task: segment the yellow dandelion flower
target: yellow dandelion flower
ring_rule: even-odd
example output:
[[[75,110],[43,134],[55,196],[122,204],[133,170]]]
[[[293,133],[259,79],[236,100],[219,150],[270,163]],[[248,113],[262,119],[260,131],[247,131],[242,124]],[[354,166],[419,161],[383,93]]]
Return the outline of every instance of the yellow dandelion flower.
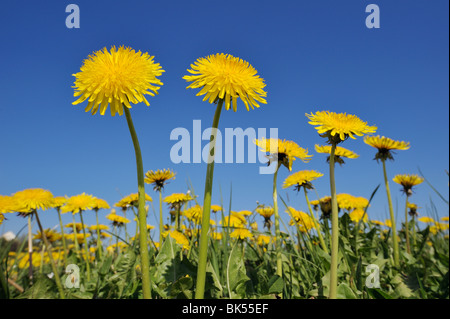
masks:
[[[211,237],[215,240],[222,240],[223,236],[222,233],[215,232],[211,232]]]
[[[232,232],[230,233],[230,237],[237,238],[243,240],[247,238],[252,238],[253,236],[253,235],[248,229],[244,228],[237,228]]]
[[[296,191],[300,191],[300,187],[305,187],[307,189],[313,189],[311,182],[316,179],[322,176],[323,176],[323,174],[319,172],[312,170],[304,170],[297,172],[290,175],[285,179],[283,186],[283,188],[288,188],[292,186],[295,186]]]
[[[211,205],[211,211],[215,213],[219,211],[221,211],[224,209],[219,205]]]
[[[290,226],[297,224],[302,232],[306,232],[312,229],[316,229],[313,221],[310,216],[306,213],[301,211],[299,211],[292,207],[287,207],[289,208],[285,211],[291,216],[291,219],[289,223]]]
[[[411,196],[412,194],[412,187],[421,184],[424,180],[424,178],[414,174],[404,174],[402,175],[396,175],[393,179],[394,182],[403,186],[403,191],[407,196]]]
[[[354,159],[359,157],[359,155],[345,148],[338,146],[336,146],[335,153],[335,162],[339,163],[341,165],[345,163],[342,157],[351,158],[349,159]],[[316,152],[321,153],[330,154],[331,152],[331,146],[327,145],[323,146],[320,146],[316,144],[315,147]],[[330,158],[330,156],[327,157],[327,162],[329,162]]]
[[[418,218],[418,220],[424,223],[436,223],[436,222],[433,218],[425,216]]]
[[[100,230],[107,230],[110,228],[106,225],[101,224],[97,225],[93,225],[88,228],[92,231],[96,231],[97,229]]]
[[[73,74],[76,79],[74,85],[75,91],[74,96],[79,98],[71,104],[77,105],[88,99],[88,104],[85,110],[86,112],[90,111],[95,115],[99,109],[101,115],[104,115],[109,104],[112,117],[117,113],[123,114],[123,105],[131,109],[130,101],[133,105],[143,101],[148,107],[150,105],[144,95],[154,96],[163,84],[157,77],[162,75],[164,71],[159,64],[154,62],[154,57],[146,53],[137,52],[131,48],[122,46],[117,49],[113,45],[110,52],[105,48],[92,54],[84,61],[79,73]]]
[[[189,249],[189,241],[186,236],[182,233],[176,230],[171,230],[162,234],[164,235],[162,236],[167,237],[167,235],[170,235],[174,240],[175,238],[176,243],[182,245],[183,248],[185,249]]]
[[[189,220],[195,223],[196,224],[201,224],[202,219],[203,207],[199,205],[195,205],[183,211],[183,215]]]
[[[376,126],[368,126],[366,122],[363,121],[354,115],[343,113],[338,113],[326,111],[319,111],[314,114],[305,114],[311,122],[307,122],[316,127],[316,129],[322,137],[327,137],[331,145],[333,143],[337,144],[345,140],[349,137],[356,140],[355,136],[363,136],[364,134],[368,134],[376,132],[377,128]]]
[[[224,220],[223,226],[226,227],[241,227],[246,224],[246,221],[244,217],[240,215],[236,214],[232,214],[230,215],[225,217]],[[219,222],[222,224],[222,221]]]
[[[138,193],[133,193],[123,198],[118,202],[113,205],[116,207],[120,207],[124,210],[128,209],[130,207],[135,206],[133,207],[138,207],[138,203],[139,195]],[[145,194],[145,201],[148,201],[152,202],[153,201],[151,197],[149,195]]]
[[[363,222],[367,222],[368,220],[368,216],[364,209],[358,208],[356,209],[355,209],[351,212],[350,212],[349,216],[352,221],[356,223],[360,221],[362,218]]]
[[[26,214],[31,213],[39,209],[45,210],[53,207],[55,203],[53,194],[50,191],[38,188],[33,189],[26,189],[15,193],[13,196],[16,201],[18,206],[15,207],[16,211],[22,214]]]
[[[270,219],[273,214],[274,214],[274,210],[273,207],[267,206],[263,207],[261,207],[256,209],[256,212],[260,215],[266,219]]]
[[[13,196],[6,196],[0,195],[0,214],[16,212],[18,208],[19,209],[17,201]]]
[[[445,216],[441,218],[441,221],[448,222],[449,222],[449,216]]]
[[[78,232],[80,232],[83,228],[83,224],[81,223],[69,223],[64,226],[64,227],[68,228],[73,229],[74,225],[76,230]]]
[[[54,198],[54,206],[52,207],[58,208],[62,207],[67,201],[67,197],[61,196],[57,196],[55,197]]]
[[[81,193],[83,194],[76,195],[69,198],[67,200],[64,206],[61,207],[61,213],[64,213],[71,212],[74,214],[81,212],[79,211],[84,211],[92,209],[92,208],[95,204],[95,198],[91,195],[87,195],[89,194]]]
[[[94,206],[93,204],[92,209],[97,211],[101,209],[110,209],[110,207],[108,203],[105,200],[94,197]]]
[[[370,220],[371,223],[377,225],[382,226],[386,225],[382,222],[377,220]]]
[[[208,100],[209,103],[213,103],[219,99],[225,100],[225,107],[228,111],[232,105],[234,111],[237,111],[237,99],[240,98],[245,105],[248,112],[250,108],[259,107],[259,103],[267,104],[264,98],[268,94],[262,89],[266,86],[263,79],[257,75],[257,71],[248,62],[229,54],[217,53],[217,54],[198,59],[187,71],[193,75],[187,75],[182,78],[189,82],[193,82],[186,88],[202,88],[196,96],[205,95],[203,101]]]
[[[344,209],[350,211],[354,209],[363,209],[369,206],[369,202],[366,198],[362,197],[356,197],[352,195],[344,193],[337,195],[337,199],[339,207],[339,208]]]
[[[244,216],[248,216],[252,215],[252,212],[248,210],[244,210],[237,212],[237,213]]]
[[[386,137],[378,135],[378,136],[364,136],[364,142],[369,145],[377,149],[378,151],[374,159],[379,160],[384,160],[388,159],[393,160],[392,151],[395,150],[406,150],[410,148],[410,143],[402,141],[396,141]]]
[[[60,240],[62,237],[62,235],[50,229],[44,229],[44,234],[48,241],[50,242],[54,242]],[[39,230],[36,235],[32,238],[35,239],[42,239],[42,234]]]
[[[187,202],[193,200],[193,199],[190,194],[178,193],[174,193],[164,198],[163,201],[170,204],[181,202]]]
[[[0,226],[2,224],[4,219],[6,218],[4,216],[1,212],[0,215]]]
[[[263,138],[259,139],[255,139],[254,142],[260,149],[262,152],[269,153],[269,164],[273,161],[278,161],[279,165],[282,164],[291,172],[293,162],[296,158],[300,158],[305,163],[310,161],[312,156],[308,154],[308,150],[300,147],[299,145],[292,141],[283,140],[270,138],[270,139]]]
[[[153,184],[154,186],[154,190],[158,191],[162,189],[167,182],[168,180],[175,179],[175,177],[176,173],[175,173],[169,169],[162,169],[164,170],[159,170],[155,171],[151,170],[146,173],[145,175],[144,182],[148,184]]]
[[[262,234],[260,234],[257,238],[257,244],[260,246],[264,246],[269,244],[271,240],[271,236],[266,235]]]
[[[111,221],[114,226],[116,226],[120,227],[124,225],[125,224],[130,223],[130,220],[124,217],[120,216],[116,214],[110,214],[106,216],[107,219]]]
[[[384,223],[384,225],[390,228],[392,228],[392,223],[390,219],[386,219]]]

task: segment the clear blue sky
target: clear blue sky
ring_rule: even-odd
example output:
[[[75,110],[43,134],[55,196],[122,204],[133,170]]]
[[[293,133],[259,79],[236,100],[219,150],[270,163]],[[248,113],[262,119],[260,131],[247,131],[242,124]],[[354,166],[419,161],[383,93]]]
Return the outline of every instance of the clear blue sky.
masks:
[[[150,108],[141,103],[132,107],[132,114],[143,152],[144,170],[170,168],[177,172],[176,179],[166,187],[164,195],[187,191],[187,179],[191,181],[202,203],[206,164],[172,164],[169,154],[174,142],[169,137],[174,128],[183,127],[192,132],[193,119],[201,120],[203,129],[211,125],[215,107],[194,95],[199,91],[188,89],[182,77],[197,58],[220,52],[232,54],[250,62],[265,80],[268,104],[248,113],[241,101],[236,112],[222,112],[219,128],[278,128],[278,137],[293,140],[315,155],[310,163],[295,162],[292,170],[314,169],[326,174],[315,183],[319,196],[329,195],[328,170],[324,155],[315,153],[313,145],[325,143],[307,121],[304,113],[324,110],[352,113],[378,128],[377,134],[411,142],[411,150],[396,152],[395,161],[387,164],[394,204],[403,218],[404,196],[391,178],[397,173],[418,173],[418,166],[431,183],[448,199],[449,123],[449,33],[448,0],[424,1],[225,1],[5,1],[1,6],[0,37],[2,45],[0,64],[0,134],[2,138],[0,158],[0,194],[9,195],[22,189],[38,187],[50,190],[55,195],[75,195],[84,192],[105,199],[112,205],[123,196],[137,191],[134,153],[125,117],[84,113],[84,105],[73,106],[73,77],[89,54],[105,47],[124,45],[154,55],[165,71],[161,78],[164,84],[158,96],[150,99]],[[258,164],[216,164],[214,178],[213,203],[220,204],[220,188],[227,209],[232,185],[232,210],[253,210],[256,202],[272,204],[272,175],[258,175]],[[337,192],[369,197],[375,186],[383,182],[381,165],[374,161],[375,150],[358,138],[341,144],[361,156],[336,169]],[[411,200],[419,205],[421,215],[428,215],[432,199],[441,217],[449,214],[448,206],[425,183],[418,186]],[[388,216],[385,188],[381,187],[368,211],[370,218],[384,220]],[[298,209],[307,210],[303,195],[280,189],[288,171],[283,168],[279,174],[280,195]],[[81,29],[69,29],[65,27],[66,5],[78,3],[81,13]],[[367,29],[365,6],[371,3],[379,5],[381,13],[381,29]],[[0,229],[0,234],[9,230],[16,232],[27,221],[11,214]],[[56,211],[41,212],[44,228],[57,225]],[[146,190],[158,208],[156,193],[148,186]],[[86,223],[94,224],[94,214],[86,212]],[[108,211],[100,213],[103,224]],[[64,222],[71,222],[71,217],[64,214]],[[149,223],[157,225],[151,213]]]

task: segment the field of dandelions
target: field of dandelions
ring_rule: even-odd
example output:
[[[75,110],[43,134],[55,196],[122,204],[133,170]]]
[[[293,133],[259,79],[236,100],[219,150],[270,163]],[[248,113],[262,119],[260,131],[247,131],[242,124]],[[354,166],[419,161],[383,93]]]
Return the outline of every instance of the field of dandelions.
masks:
[[[329,162],[329,172],[319,172],[303,164],[304,170],[297,170],[296,159],[307,164],[313,155],[296,143],[294,136],[283,139],[261,139],[253,141],[274,166],[273,183],[266,186],[274,191],[272,198],[261,198],[259,202],[272,205],[258,205],[250,211],[222,203],[212,203],[215,139],[211,136],[210,153],[203,190],[193,189],[186,193],[170,193],[170,186],[177,182],[175,170],[168,168],[152,168],[152,163],[143,163],[140,151],[152,141],[139,140],[132,121],[132,106],[141,102],[150,105],[145,95],[156,96],[163,84],[158,78],[164,71],[150,54],[123,47],[96,51],[84,61],[79,73],[75,74],[75,105],[87,101],[86,112],[105,114],[109,106],[112,115],[125,115],[135,151],[137,182],[136,192],[109,204],[99,194],[80,194],[72,196],[58,196],[58,190],[33,188],[0,195],[0,224],[8,225],[10,213],[23,216],[24,226],[14,239],[3,236],[0,240],[0,298],[99,299],[365,299],[449,299],[449,219],[432,210],[427,217],[414,202],[414,195],[426,182],[448,205],[448,201],[422,176],[413,174],[399,175],[389,169],[390,160],[402,161],[402,153],[407,152],[411,143],[382,136],[383,128],[370,125],[355,115],[325,111],[305,114],[305,125],[310,126],[312,134],[323,136],[323,145],[316,145],[314,156],[322,156]],[[235,111],[244,105],[248,111],[266,103],[265,82],[249,63],[227,54],[216,54],[196,60],[183,78],[215,108],[211,126],[218,129],[222,109]],[[379,169],[381,183],[368,198],[342,193],[336,187],[334,171],[348,159],[356,159],[359,155],[343,147],[348,138],[360,140],[374,156],[373,166]],[[385,198],[391,218],[382,221],[373,219],[370,204],[374,196]],[[307,205],[304,211],[290,205],[277,193],[281,189],[290,189],[305,197]],[[405,202],[397,215],[393,210],[391,190],[402,189]],[[330,187],[317,193],[330,195],[318,199],[314,183],[319,178],[329,178]],[[50,213],[58,216],[60,224],[56,228],[45,220]],[[149,209],[153,209],[159,222],[155,225],[148,225]],[[95,214],[97,222],[91,226],[82,219],[87,214]],[[284,180],[278,180],[278,170],[288,170],[290,175]],[[100,224],[98,216],[106,211],[107,224]],[[32,232],[32,224],[37,224],[39,231]],[[281,214],[290,217],[286,225]]]

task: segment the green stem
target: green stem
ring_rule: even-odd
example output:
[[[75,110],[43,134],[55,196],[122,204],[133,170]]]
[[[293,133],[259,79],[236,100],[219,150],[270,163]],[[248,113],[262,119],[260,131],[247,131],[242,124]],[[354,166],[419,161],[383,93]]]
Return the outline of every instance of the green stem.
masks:
[[[97,249],[100,260],[102,259],[102,245],[100,232],[99,225],[98,215],[98,211],[96,208],[95,213],[96,217],[97,231]]]
[[[64,265],[67,265],[67,249],[65,237],[64,229],[61,216],[60,207],[56,208],[58,215],[61,231],[63,247],[64,251],[63,255],[64,261]]]
[[[332,220],[331,249],[331,255],[330,278],[330,282],[329,299],[337,299],[337,281],[338,259],[339,233],[339,228],[338,209],[336,193],[335,180],[334,172],[335,168],[335,155],[336,143],[333,143],[331,147],[330,158],[329,162],[330,170],[330,186],[331,194],[332,214],[331,218]]]
[[[407,253],[409,254],[411,253],[409,236],[409,232],[408,217],[408,195],[406,195],[405,212],[405,229],[406,245]]]
[[[72,212],[72,227],[74,236],[74,240],[75,250],[78,257],[80,258],[80,250],[77,235],[76,224],[74,215]]]
[[[38,212],[34,211],[38,225],[42,235],[42,238],[46,247],[50,262],[55,278],[56,283],[60,296],[61,299],[65,299],[64,291],[62,285],[61,280],[52,255],[51,246],[46,237],[42,226],[37,213]]]
[[[28,214],[28,244],[29,264],[29,275],[30,285],[32,284],[33,276],[32,253],[33,254],[32,235],[32,229],[31,222],[32,214]]]
[[[319,240],[324,251],[324,252],[328,254],[328,249],[325,242],[320,229],[319,223],[317,223],[316,219],[313,213],[310,203],[307,193],[307,191],[305,187],[303,187],[304,189],[305,196],[309,210],[311,218],[312,218],[313,222],[318,234]]]
[[[414,214],[412,218],[413,226],[413,246],[416,247],[416,224],[415,217]]]
[[[86,256],[86,263],[87,279],[88,283],[90,280],[90,261],[89,254],[90,256],[89,249],[86,234],[85,225],[83,220],[82,211],[81,209],[79,213],[80,216],[82,227],[84,239],[84,244]]]
[[[159,243],[160,247],[161,247],[163,240],[163,230],[164,226],[163,219],[162,200],[162,194],[160,189],[159,192]]]
[[[397,268],[399,265],[399,252],[397,235],[395,218],[391,196],[386,170],[385,160],[382,160],[383,165],[383,169],[385,184],[389,207],[390,216],[392,227],[392,232],[393,250],[394,264]]]
[[[208,160],[205,184],[204,202],[203,206],[202,223],[200,238],[197,277],[195,299],[203,299],[204,297],[206,274],[207,255],[209,234],[208,234],[210,222],[211,196],[213,183],[214,162],[215,148],[217,137],[217,130],[224,99],[220,99],[217,106],[213,120],[212,128],[209,146],[209,156]]]
[[[142,157],[138,139],[132,120],[129,109],[123,105],[124,110],[135,151],[138,183],[138,209],[139,231],[139,244],[141,260],[143,299],[151,299],[150,267],[150,263],[147,240],[147,220],[145,206],[145,189],[143,165]]]
[[[275,238],[276,244],[275,242],[276,254],[276,263],[277,267],[276,270],[276,274],[281,277],[282,277],[283,272],[282,268],[281,249],[281,238],[280,233],[279,216],[277,200],[277,176],[279,168],[281,165],[281,161],[276,164],[278,165],[274,174],[273,183],[273,203],[275,226]]]

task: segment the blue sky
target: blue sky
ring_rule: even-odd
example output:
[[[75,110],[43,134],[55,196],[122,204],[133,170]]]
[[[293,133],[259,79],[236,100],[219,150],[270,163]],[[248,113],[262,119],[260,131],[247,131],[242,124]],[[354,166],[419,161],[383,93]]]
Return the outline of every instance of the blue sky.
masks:
[[[206,164],[173,164],[170,158],[170,150],[176,142],[169,139],[171,131],[180,126],[192,132],[193,120],[201,120],[203,130],[211,125],[215,107],[195,96],[196,90],[186,89],[187,83],[182,78],[196,58],[220,52],[232,54],[250,62],[265,80],[268,104],[247,113],[242,102],[236,111],[222,112],[219,128],[277,128],[279,137],[295,141],[315,156],[308,164],[296,160],[292,170],[314,169],[326,174],[315,183],[319,196],[329,195],[328,168],[324,155],[315,153],[314,144],[325,144],[307,120],[304,113],[325,110],[355,114],[369,124],[378,126],[377,134],[412,143],[410,150],[397,152],[394,162],[386,163],[394,202],[399,218],[403,220],[404,196],[392,179],[395,174],[418,173],[418,166],[427,179],[448,199],[449,124],[448,1],[258,1],[44,1],[10,1],[3,3],[0,24],[1,53],[0,66],[0,135],[2,139],[0,162],[0,194],[7,195],[26,188],[38,187],[50,190],[55,195],[75,195],[84,192],[105,199],[112,205],[123,196],[137,191],[134,152],[125,117],[84,113],[84,105],[73,106],[73,77],[89,54],[105,47],[124,45],[154,55],[165,71],[161,77],[163,85],[158,96],[149,99],[150,107],[140,104],[133,106],[132,114],[143,152],[144,170],[170,168],[177,172],[176,179],[165,188],[164,195],[186,191],[189,179],[202,203]],[[260,164],[217,164],[214,173],[213,203],[220,204],[221,195],[227,209],[232,188],[232,210],[253,210],[257,202],[272,204],[272,176],[258,174]],[[341,144],[361,156],[336,169],[337,192],[369,197],[376,186],[383,182],[381,165],[374,161],[375,150],[358,138]],[[448,215],[448,207],[425,182],[418,186],[411,200],[419,205],[421,215],[429,215],[432,200],[440,217]],[[385,189],[381,186],[368,212],[370,218],[384,220],[388,215]],[[290,174],[283,168],[279,174],[279,194],[297,209],[306,210],[304,195],[281,189],[282,181]],[[374,2],[380,7],[381,29],[367,29],[365,6]],[[76,2],[81,12],[79,29],[65,28],[66,6]],[[8,215],[0,233],[21,228],[27,221],[14,215]],[[45,228],[57,225],[56,211],[50,210],[41,213]],[[148,186],[146,190],[158,208],[157,194]],[[85,223],[94,224],[94,215],[87,211]],[[106,222],[105,211],[100,214],[101,222]],[[156,225],[152,212],[148,223]],[[71,216],[62,216],[65,223],[71,221]]]

